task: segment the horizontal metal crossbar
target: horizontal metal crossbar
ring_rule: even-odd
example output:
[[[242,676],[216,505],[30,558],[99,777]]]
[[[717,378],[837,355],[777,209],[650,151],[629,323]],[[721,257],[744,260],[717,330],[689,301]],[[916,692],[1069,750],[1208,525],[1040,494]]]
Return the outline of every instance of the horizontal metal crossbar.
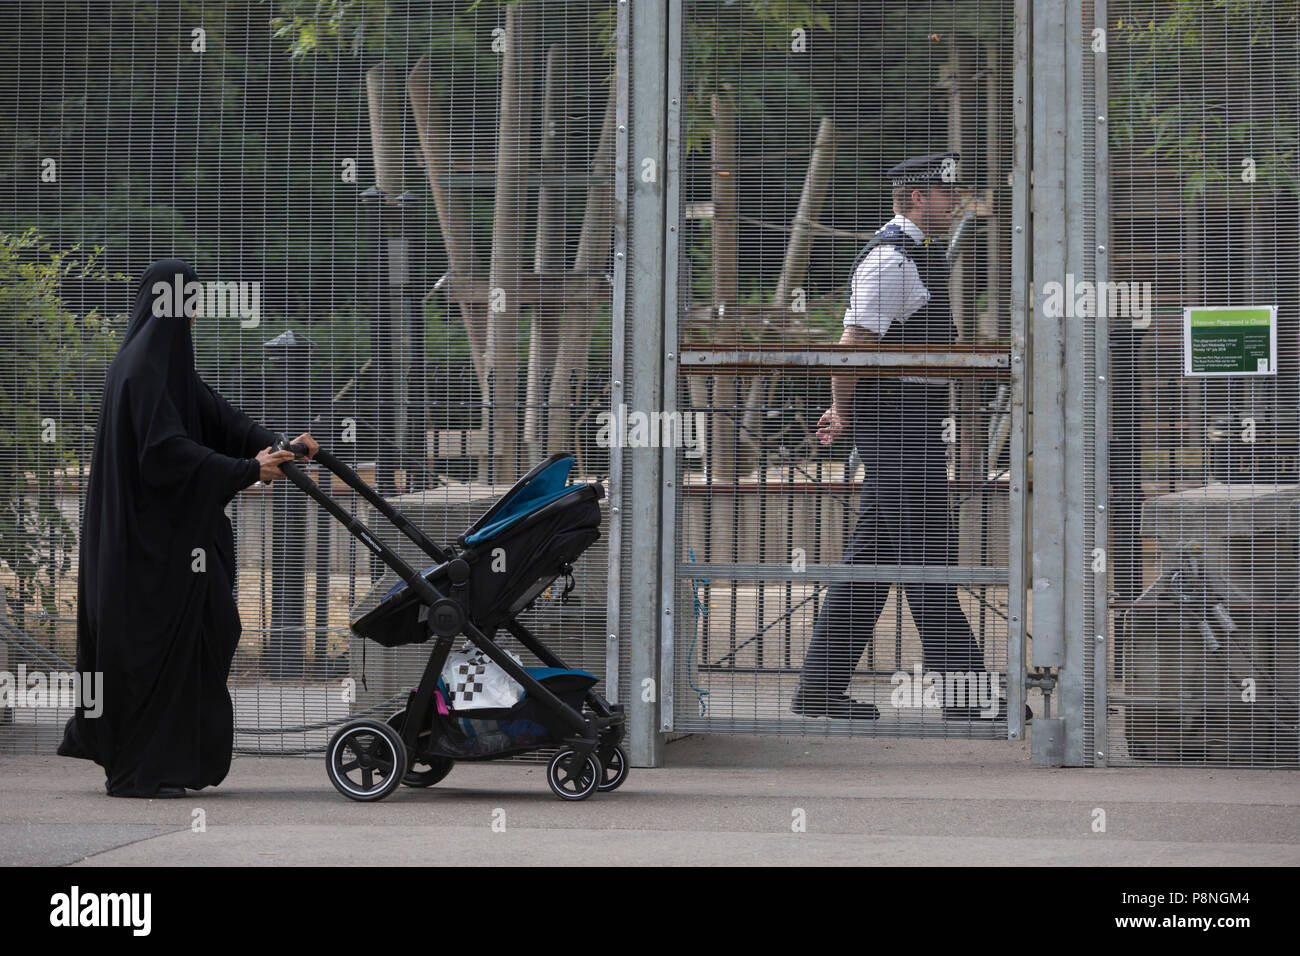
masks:
[[[875,368],[883,371],[942,372],[947,375],[998,372],[1010,373],[1010,355],[1006,349],[939,350],[916,348],[903,349],[878,347],[870,349],[828,347],[815,350],[735,349],[691,349],[682,351],[679,367],[683,374],[695,374],[702,370],[818,370],[834,372],[849,368]]]
[[[937,713],[933,719],[914,717],[870,721],[828,718],[751,718],[719,715],[704,717],[680,714],[675,723],[675,729],[688,732],[698,731],[716,733],[721,732],[756,735],[801,735],[871,737],[929,737],[1007,739],[1007,722],[974,718],[968,721],[945,721],[938,718]]]
[[[677,575],[683,579],[752,580],[814,582],[838,582],[935,583],[1005,585],[1009,577],[1007,568],[991,567],[892,565],[842,565],[809,564],[797,571],[785,564],[720,564],[697,562],[679,562]]]
[[[696,483],[692,480],[682,481],[680,492],[683,496],[704,497],[738,494],[858,494],[862,489],[862,481],[787,482],[777,480],[759,481],[755,479],[728,481],[714,478]],[[1009,490],[1009,479],[995,478],[982,482],[977,479],[949,479],[947,485],[950,491],[987,492],[1004,496]]]

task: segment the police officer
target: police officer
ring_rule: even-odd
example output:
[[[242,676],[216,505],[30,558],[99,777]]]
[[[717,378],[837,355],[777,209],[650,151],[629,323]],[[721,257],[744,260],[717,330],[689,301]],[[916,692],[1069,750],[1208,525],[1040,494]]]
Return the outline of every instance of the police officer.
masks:
[[[865,467],[859,519],[843,559],[848,564],[955,565],[957,537],[949,505],[943,419],[949,415],[948,380],[935,378],[833,375],[833,403],[819,420],[818,439],[828,445],[849,429]],[[895,216],[872,238],[854,265],[841,345],[869,346],[876,343],[951,346],[958,336],[948,301],[946,245],[933,237],[946,232],[955,208],[956,153],[940,153],[909,159],[890,170]],[[845,582],[832,584],[816,622],[791,708],[797,715],[876,720],[880,714],[874,703],[852,700],[846,693],[854,669],[871,639],[891,587],[887,582]],[[952,584],[910,582],[903,587],[924,648],[924,667],[927,672],[984,673],[984,659]],[[946,719],[970,719],[982,713],[976,705],[944,708]],[[1004,699],[996,717],[1005,720]]]

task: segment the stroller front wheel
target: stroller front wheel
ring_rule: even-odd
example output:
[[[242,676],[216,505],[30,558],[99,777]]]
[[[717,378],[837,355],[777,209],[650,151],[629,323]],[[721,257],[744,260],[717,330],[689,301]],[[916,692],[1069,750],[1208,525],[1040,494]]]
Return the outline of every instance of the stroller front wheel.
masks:
[[[548,783],[553,792],[562,799],[571,801],[584,800],[596,791],[604,775],[600,762],[594,752],[588,755],[577,773],[573,771],[570,763],[576,752],[572,749],[567,748],[556,753],[548,765],[547,777]]]
[[[609,760],[602,761],[603,779],[597,788],[602,792],[614,791],[626,781],[629,769],[626,754],[621,746],[615,746],[609,756]]]
[[[402,779],[402,784],[414,788],[426,788],[437,784],[449,774],[454,765],[454,760],[445,757],[412,755],[408,764],[408,769]],[[404,728],[406,710],[402,709],[390,716],[386,721],[400,736]],[[428,734],[421,733],[421,738],[427,738]]]
[[[366,802],[381,800],[398,788],[407,770],[408,759],[406,747],[399,734],[387,724],[379,721],[366,719],[353,722],[343,727],[335,734],[327,748],[327,772],[332,783],[340,792],[351,799]]]

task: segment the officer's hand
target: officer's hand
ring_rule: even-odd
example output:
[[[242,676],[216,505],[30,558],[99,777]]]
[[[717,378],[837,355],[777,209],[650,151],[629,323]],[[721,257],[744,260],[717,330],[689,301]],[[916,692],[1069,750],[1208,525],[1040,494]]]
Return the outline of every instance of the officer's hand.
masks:
[[[818,422],[817,437],[821,444],[830,445],[841,435],[846,428],[846,424],[841,417],[836,406],[832,405],[821,417]]]

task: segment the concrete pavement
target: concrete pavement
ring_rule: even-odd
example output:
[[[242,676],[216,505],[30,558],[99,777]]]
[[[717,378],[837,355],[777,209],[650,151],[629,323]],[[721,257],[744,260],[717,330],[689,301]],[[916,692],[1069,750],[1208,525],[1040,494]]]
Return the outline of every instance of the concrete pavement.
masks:
[[[996,741],[696,737],[669,743],[664,769],[634,769],[624,788],[574,804],[553,797],[538,763],[459,764],[440,785],[425,791],[403,788],[383,802],[362,805],[341,797],[326,778],[323,758],[237,758],[225,784],[176,800],[123,800],[104,795],[102,771],[89,763],[58,757],[0,756],[0,865],[445,865],[555,863],[637,864],[1294,865],[1300,862],[1300,778],[1292,771],[1137,768],[1049,770],[1030,768],[1027,743]]]

